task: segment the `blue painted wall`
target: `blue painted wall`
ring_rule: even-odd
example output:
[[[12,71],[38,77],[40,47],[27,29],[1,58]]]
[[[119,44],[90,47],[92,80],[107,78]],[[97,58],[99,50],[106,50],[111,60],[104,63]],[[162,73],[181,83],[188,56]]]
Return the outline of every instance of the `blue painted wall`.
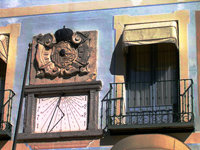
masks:
[[[194,79],[194,96],[195,120],[195,130],[200,132],[200,119],[197,114],[198,114],[197,82],[197,71],[196,48],[196,41],[195,18],[195,11],[200,10],[200,2],[192,2],[190,3],[174,4],[151,6],[145,6],[141,7],[112,9],[101,10],[69,13],[55,14],[46,15],[30,16],[10,18],[6,18],[0,19],[0,26],[5,26],[12,23],[21,23],[21,32],[20,36],[18,40],[18,51],[17,56],[15,80],[14,85],[14,90],[17,94],[14,100],[14,103],[12,117],[12,123],[15,124],[16,120],[16,113],[18,109],[18,105],[20,96],[21,87],[23,76],[24,68],[28,46],[31,41],[33,36],[40,33],[44,33],[54,32],[58,29],[63,27],[63,25],[76,31],[97,30],[98,32],[98,46],[97,79],[103,81],[103,88],[100,94],[100,101],[107,91],[108,91],[109,85],[108,83],[114,81],[114,76],[109,72],[112,55],[114,49],[115,37],[115,32],[113,28],[113,19],[115,15],[130,15],[134,16],[139,15],[149,15],[171,13],[178,10],[189,10],[190,14],[190,22],[188,28],[188,38],[189,68],[189,72],[190,78]],[[36,3],[36,1],[30,2],[26,0],[14,7],[23,6],[27,6],[39,4],[47,4],[44,2]],[[0,1],[1,8],[7,8],[9,7],[8,3],[6,6],[7,1]],[[54,4],[57,2],[54,0],[48,0],[49,4]],[[62,3],[67,2],[63,0],[59,2]]]
[[[60,1],[56,0],[39,0],[41,1],[35,0],[37,1],[31,0],[0,0],[0,8],[8,8],[23,7],[35,6],[46,5],[58,4],[69,3],[85,2],[98,1],[103,1],[101,0],[58,0]]]

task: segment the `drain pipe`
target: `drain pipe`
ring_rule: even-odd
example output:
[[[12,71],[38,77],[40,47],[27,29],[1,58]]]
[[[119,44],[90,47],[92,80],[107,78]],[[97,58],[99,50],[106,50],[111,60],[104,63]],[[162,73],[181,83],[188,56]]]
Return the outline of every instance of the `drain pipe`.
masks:
[[[23,103],[24,93],[24,89],[26,82],[27,74],[29,63],[29,62],[31,55],[32,48],[32,44],[30,42],[29,46],[27,56],[26,62],[24,75],[22,87],[20,100],[19,105],[17,118],[15,130],[14,137],[13,141],[12,150],[16,150],[17,137],[19,128],[21,115]]]

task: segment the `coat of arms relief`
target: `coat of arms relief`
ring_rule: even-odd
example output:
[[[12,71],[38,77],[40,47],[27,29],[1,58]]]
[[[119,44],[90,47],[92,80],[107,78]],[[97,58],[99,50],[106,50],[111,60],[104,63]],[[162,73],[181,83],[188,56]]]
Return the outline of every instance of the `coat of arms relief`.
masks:
[[[75,32],[68,28],[63,27],[63,28],[58,30],[54,33],[40,34],[33,38],[33,51],[32,55],[33,55],[32,59],[33,63],[32,70],[32,74],[36,74],[34,78],[33,75],[30,75],[31,83],[37,82],[39,83],[41,79],[47,79],[54,80],[54,78],[57,82],[60,78],[64,79],[80,82],[84,81],[93,80],[96,78],[96,39],[97,31],[87,31],[81,32],[77,31]],[[50,81],[45,81],[45,83],[52,82]],[[77,75],[79,79],[77,79]],[[34,72],[33,70],[34,67]]]

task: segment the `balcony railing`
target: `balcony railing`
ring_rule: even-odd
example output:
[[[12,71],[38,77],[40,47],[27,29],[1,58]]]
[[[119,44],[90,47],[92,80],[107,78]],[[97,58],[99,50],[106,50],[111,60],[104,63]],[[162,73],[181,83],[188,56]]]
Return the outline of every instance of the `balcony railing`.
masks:
[[[193,123],[194,118],[193,113],[193,81],[190,79],[182,79],[178,81],[170,80],[172,81],[159,81],[155,83],[136,83],[132,84],[122,83],[110,83],[110,89],[102,100],[101,107],[101,125],[102,129],[117,128],[128,128],[157,127],[155,126],[164,127],[177,127],[191,123]]]
[[[3,102],[0,106],[1,106],[0,113],[0,139],[2,138],[7,139],[5,138],[10,138],[12,129],[11,120],[12,101],[14,96],[15,96],[15,94],[12,90],[8,89],[6,90],[0,90],[1,102]]]

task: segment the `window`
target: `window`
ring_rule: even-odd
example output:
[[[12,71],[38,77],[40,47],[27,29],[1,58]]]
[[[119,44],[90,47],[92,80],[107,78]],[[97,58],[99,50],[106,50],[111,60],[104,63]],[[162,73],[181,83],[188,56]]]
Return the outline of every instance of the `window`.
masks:
[[[189,11],[178,11],[173,13],[147,16],[131,16],[125,15],[119,16],[115,16],[114,21],[114,27],[116,30],[116,46],[113,55],[112,64],[115,66],[111,73],[115,75],[115,82],[110,84],[110,89],[102,100],[102,117],[102,127],[105,122],[105,128],[109,129],[111,133],[122,132],[137,132],[137,130],[131,130],[134,129],[148,130],[157,129],[172,130],[176,129],[187,130],[194,130],[193,105],[193,83],[192,79],[188,79],[188,60],[187,37],[187,25],[189,21]]]
[[[12,125],[11,124],[11,116],[12,100],[15,94],[12,89],[13,89],[13,86],[15,74],[15,69],[17,46],[17,39],[19,35],[20,31],[20,24],[11,24],[4,27],[0,27],[0,92],[0,139],[6,140],[11,138]]]
[[[177,113],[178,96],[179,80],[179,63],[178,50],[174,44],[166,43],[162,43],[158,44],[154,44],[134,46],[128,47],[127,60],[126,79],[127,87],[126,85],[127,101],[127,113],[132,113],[133,117],[132,120],[135,120],[135,123],[139,124],[142,123],[138,118],[145,117],[147,122],[152,123],[169,122],[173,122],[174,119],[172,114]]]

